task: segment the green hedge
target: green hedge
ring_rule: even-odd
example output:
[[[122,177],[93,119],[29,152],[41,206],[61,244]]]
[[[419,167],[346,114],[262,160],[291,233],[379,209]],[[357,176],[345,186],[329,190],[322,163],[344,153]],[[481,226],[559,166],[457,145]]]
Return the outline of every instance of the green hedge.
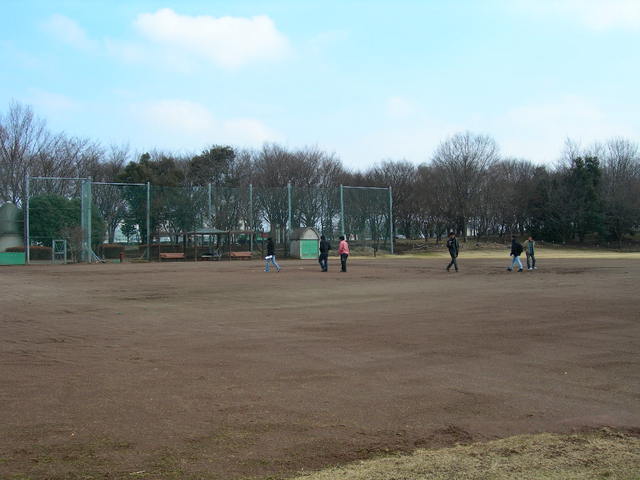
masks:
[[[100,244],[97,248],[97,255],[103,258],[108,259],[119,259],[120,253],[124,253],[125,249],[124,245],[116,244]]]
[[[51,260],[52,256],[52,251],[51,247],[41,246],[30,246],[29,251],[31,261],[32,260]],[[11,247],[6,249],[6,252],[24,253],[25,250],[23,246],[17,247]]]

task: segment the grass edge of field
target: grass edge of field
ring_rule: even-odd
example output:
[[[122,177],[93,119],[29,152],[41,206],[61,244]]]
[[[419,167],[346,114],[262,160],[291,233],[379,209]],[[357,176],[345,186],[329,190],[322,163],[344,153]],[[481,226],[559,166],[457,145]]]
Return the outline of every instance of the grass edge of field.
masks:
[[[558,250],[554,249],[539,249],[536,255],[536,260],[553,259],[640,259],[640,252],[606,251],[597,250],[567,249]],[[464,249],[460,251],[459,260],[470,259],[505,259],[507,262],[510,258],[508,249],[502,250]],[[386,254],[379,255],[374,258],[389,259],[415,259],[450,258],[448,251],[431,251],[433,252],[415,253],[405,253],[396,255]],[[375,257],[359,256],[355,255],[352,259],[370,259]],[[521,257],[522,261],[526,259],[524,253]]]
[[[637,480],[640,476],[640,437],[608,428],[588,432],[569,434],[542,433],[521,435],[495,440],[433,450],[419,449],[410,454],[392,455],[359,461],[314,472],[301,472],[288,480],[401,480],[415,479],[428,480],[447,480],[455,478],[504,480],[516,478],[526,478],[530,480],[594,480],[598,479]]]

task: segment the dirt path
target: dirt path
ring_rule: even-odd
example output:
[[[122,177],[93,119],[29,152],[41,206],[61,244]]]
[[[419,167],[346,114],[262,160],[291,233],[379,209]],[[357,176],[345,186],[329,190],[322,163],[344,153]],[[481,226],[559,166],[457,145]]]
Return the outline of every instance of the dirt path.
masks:
[[[348,274],[338,274],[335,258],[328,273],[320,273],[313,262],[285,261],[283,272],[265,274],[258,262],[6,267],[0,269],[0,477],[22,474],[30,478],[82,478],[80,472],[99,478],[224,478],[288,474],[302,468],[313,469],[379,453],[543,431],[563,432],[590,426],[640,427],[640,260],[540,260],[541,270],[519,274],[504,271],[504,260],[461,260],[462,273],[445,273],[443,260],[354,260]]]

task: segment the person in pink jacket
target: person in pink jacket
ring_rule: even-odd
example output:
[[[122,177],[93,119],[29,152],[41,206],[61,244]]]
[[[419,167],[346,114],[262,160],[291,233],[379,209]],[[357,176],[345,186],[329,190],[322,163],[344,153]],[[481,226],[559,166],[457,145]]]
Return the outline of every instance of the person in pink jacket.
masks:
[[[343,235],[339,237],[340,242],[339,243],[338,252],[340,256],[341,264],[341,272],[347,272],[347,260],[350,252],[348,243]]]

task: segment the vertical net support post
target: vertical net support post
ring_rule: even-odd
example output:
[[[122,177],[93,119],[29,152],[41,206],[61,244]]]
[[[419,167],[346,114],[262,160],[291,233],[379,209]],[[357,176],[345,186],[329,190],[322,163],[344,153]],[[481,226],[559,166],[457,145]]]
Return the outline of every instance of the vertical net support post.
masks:
[[[29,265],[30,261],[30,241],[29,218],[29,208],[30,186],[30,178],[27,174],[25,181],[25,197],[23,219],[24,217],[24,237],[25,259],[25,264]]]
[[[344,236],[345,234],[345,228],[344,207],[344,187],[341,183],[340,188],[340,213],[341,231],[341,235]]]
[[[254,248],[254,242],[255,228],[254,221],[253,198],[253,185],[249,183],[249,223],[250,221],[249,228],[250,232],[251,230],[250,241],[250,251],[253,252]]]
[[[289,244],[291,236],[291,233],[293,229],[292,218],[292,186],[289,181],[287,185],[288,209],[288,220],[286,232],[285,246],[285,250],[289,255]]]
[[[82,238],[81,261],[86,262],[90,262],[92,259],[92,241],[91,234],[92,230],[91,219],[91,210],[92,198],[91,187],[92,187],[90,179],[83,179],[81,185],[81,222]]]
[[[212,184],[208,182],[207,187],[208,202],[207,204],[208,209],[207,211],[208,219],[207,226],[212,229],[214,225],[213,222],[212,199]]]
[[[394,252],[394,231],[393,206],[392,191],[392,187],[390,186],[388,187],[389,209],[389,222],[390,244],[390,252],[393,256]]]
[[[151,186],[150,182],[146,182],[146,242],[147,246],[146,251],[146,260],[150,262],[151,243],[150,230],[151,218],[150,220],[151,206]]]

